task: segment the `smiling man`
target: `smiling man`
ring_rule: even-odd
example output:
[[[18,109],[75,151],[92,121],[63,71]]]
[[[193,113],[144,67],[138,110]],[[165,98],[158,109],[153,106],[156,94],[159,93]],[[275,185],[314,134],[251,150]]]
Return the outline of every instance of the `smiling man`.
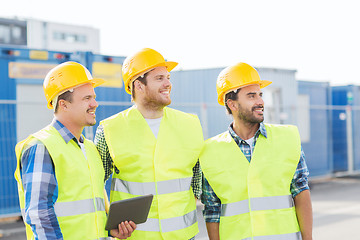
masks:
[[[95,99],[94,88],[105,82],[101,79],[93,79],[89,71],[79,63],[73,62],[66,62],[57,66],[49,72],[45,78],[43,85],[48,108],[54,110],[54,118],[51,124],[17,144],[16,148],[17,166],[15,177],[18,182],[20,205],[26,227],[27,239],[108,239],[108,233],[105,229],[106,216],[104,198],[104,171],[100,157],[94,144],[85,138],[81,134],[85,126],[91,126],[96,123],[95,112],[98,105]],[[128,238],[136,227],[133,222],[119,224],[119,228],[111,231],[112,235],[122,239]]]
[[[178,63],[165,61],[162,55],[153,49],[146,48],[126,58],[123,67],[123,78],[126,91],[132,95],[134,106],[111,117],[102,121],[96,133],[95,142],[103,161],[107,178],[114,171],[111,190],[111,202],[136,196],[150,194],[154,195],[148,219],[144,224],[139,224],[131,238],[136,239],[152,239],[187,240],[192,238],[198,233],[198,225],[196,219],[196,204],[192,188],[200,190],[197,186],[192,185],[193,169],[197,163],[200,152],[203,146],[203,137],[200,122],[196,116],[178,111],[167,107],[171,102],[170,94],[172,85],[170,81],[170,72]],[[201,174],[196,174],[197,178],[201,180]],[[199,195],[198,191],[194,195]]]
[[[247,63],[239,63],[223,70],[218,76],[217,83],[218,103],[226,106],[227,112],[233,116],[233,121],[227,131],[206,141],[204,149],[200,157],[200,164],[204,174],[203,183],[203,191],[201,199],[205,206],[204,215],[210,240],[227,239],[232,239],[307,240],[312,240],[312,212],[309,187],[307,182],[308,172],[302,150],[298,131],[296,126],[264,124],[264,103],[261,89],[272,83],[261,79],[257,71]]]

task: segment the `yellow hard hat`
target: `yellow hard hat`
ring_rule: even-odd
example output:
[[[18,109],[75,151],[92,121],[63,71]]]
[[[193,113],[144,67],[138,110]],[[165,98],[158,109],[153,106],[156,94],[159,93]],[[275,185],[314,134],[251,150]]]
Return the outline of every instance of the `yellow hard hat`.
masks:
[[[271,81],[261,80],[259,75],[255,68],[245,63],[239,63],[232,66],[230,66],[221,71],[217,79],[217,85],[216,85],[218,97],[218,101],[220,105],[224,105],[224,101],[225,95],[229,92],[248,85],[256,84],[260,85],[260,88],[263,88],[267,86],[272,83]]]
[[[132,81],[133,81],[141,75],[156,67],[165,66],[169,72],[179,64],[176,62],[165,61],[164,57],[158,52],[152,49],[148,48],[144,48],[132,55],[127,57],[124,62],[122,69],[122,73],[125,89],[127,93],[131,94],[131,89],[130,91]]]
[[[68,61],[60,64],[51,70],[46,76],[43,83],[43,87],[45,95],[47,102],[47,106],[49,109],[53,109],[52,101],[57,95],[67,90],[82,84],[91,83],[94,88],[106,82],[102,79],[93,79],[90,73],[87,68],[80,64],[75,62]]]

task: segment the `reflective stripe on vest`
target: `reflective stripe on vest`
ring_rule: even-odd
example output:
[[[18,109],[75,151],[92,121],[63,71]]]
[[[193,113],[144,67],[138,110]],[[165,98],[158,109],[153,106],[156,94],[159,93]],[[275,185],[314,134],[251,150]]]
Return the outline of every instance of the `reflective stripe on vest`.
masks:
[[[184,191],[189,191],[191,184],[191,177],[187,178],[182,178],[156,182],[135,182],[125,181],[117,178],[113,178],[111,189],[113,191],[123,192],[128,193],[134,195],[141,195],[154,194],[152,195],[161,194],[166,194]],[[156,193],[156,183],[157,185],[157,189],[158,193]]]
[[[231,216],[238,215],[249,212],[249,205],[248,200],[244,200],[240,201],[226,204],[221,204],[221,216]]]
[[[94,200],[92,199],[86,199],[84,200],[75,201],[67,202],[56,202],[54,206],[55,212],[58,217],[61,217],[70,216],[83,214],[95,212]],[[105,209],[104,200],[100,198],[95,198],[95,202],[97,211],[105,211]]]
[[[293,199],[291,195],[284,195],[282,196],[276,196],[266,197],[252,198],[250,204],[251,202],[251,207],[252,211],[269,210],[279,209],[290,208],[294,206],[294,204]]]
[[[187,228],[188,227],[196,223],[196,210],[194,210],[182,216],[160,220],[162,229],[162,232],[169,232]],[[138,224],[136,230],[139,231],[145,231],[160,232],[159,221],[159,219],[152,218],[148,218],[146,222],[141,224]]]
[[[274,235],[260,236],[256,236],[252,238],[251,237],[249,238],[241,239],[244,240],[301,240],[301,232],[297,232],[293,233],[285,234]]]
[[[258,198],[251,198],[250,202],[251,208],[252,211],[269,210],[279,209],[290,208],[294,206],[294,203],[291,195],[285,195],[283,196],[260,197]],[[242,200],[244,201],[233,202],[235,203],[223,204],[221,206],[221,216],[232,216],[241,214],[249,212],[249,204],[248,200]]]

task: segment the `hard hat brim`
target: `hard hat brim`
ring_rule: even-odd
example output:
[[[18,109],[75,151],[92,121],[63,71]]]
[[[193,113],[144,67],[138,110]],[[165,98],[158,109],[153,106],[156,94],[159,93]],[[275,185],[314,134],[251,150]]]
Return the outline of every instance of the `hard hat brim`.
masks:
[[[96,78],[94,79],[92,79],[90,80],[94,88],[95,88],[105,83],[106,81],[104,79]]]
[[[261,89],[262,88],[263,88],[271,84],[273,82],[266,80],[261,80],[259,84]]]
[[[92,84],[93,88],[95,88],[105,83],[105,80],[104,79],[96,78],[94,79],[92,79],[87,82],[86,82],[82,84],[79,84],[81,85],[89,83]],[[49,109],[53,109],[53,106],[51,101],[49,101],[47,105],[47,106]],[[77,85],[76,85],[72,86],[68,88],[61,92],[64,92],[68,90],[69,89],[75,88],[79,85]],[[55,96],[52,97],[52,98],[53,99]],[[57,95],[59,95],[58,93]]]
[[[157,67],[165,66],[166,67],[168,72],[172,71],[178,64],[177,62],[167,61],[169,62],[166,62],[154,65],[147,68],[143,71],[134,75],[130,81],[129,80],[128,86],[125,87],[126,92],[131,95],[132,94],[131,91],[130,92],[132,82],[138,78],[140,76],[148,72]]]
[[[261,89],[271,84],[273,82],[266,80],[259,80],[261,81],[257,81],[251,82],[245,85],[235,87],[222,94],[218,97],[218,103],[223,106],[225,105],[224,101],[225,97],[226,94],[237,89],[245,87],[251,85],[257,84],[259,85]]]
[[[168,70],[168,72],[172,71],[178,64],[177,62],[173,62],[169,61],[171,62],[165,62],[165,65]]]

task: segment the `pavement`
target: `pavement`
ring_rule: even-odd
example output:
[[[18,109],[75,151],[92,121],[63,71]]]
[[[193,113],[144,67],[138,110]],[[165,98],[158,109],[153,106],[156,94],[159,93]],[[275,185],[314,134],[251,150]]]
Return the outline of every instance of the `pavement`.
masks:
[[[25,231],[25,227],[23,222],[21,218],[17,218],[11,217],[13,218],[1,219],[0,224],[0,239],[3,240],[25,240],[26,238]]]
[[[315,180],[311,181],[311,193],[313,209],[314,226],[313,235],[314,239],[319,240],[331,240],[335,239],[358,240],[360,239],[357,229],[360,225],[360,175],[356,176],[332,178]],[[18,221],[14,218],[7,219],[0,219],[0,240],[22,240],[26,239],[25,234],[25,228],[22,221]],[[198,202],[197,207],[199,226],[200,231],[196,237],[196,240],[208,240],[205,224],[201,213],[203,206]]]
[[[314,230],[313,235],[315,240],[330,240],[334,239],[359,240],[358,228],[360,225],[360,175],[356,176],[350,177],[343,177],[320,182],[313,184],[311,191],[312,198],[314,225]]]

